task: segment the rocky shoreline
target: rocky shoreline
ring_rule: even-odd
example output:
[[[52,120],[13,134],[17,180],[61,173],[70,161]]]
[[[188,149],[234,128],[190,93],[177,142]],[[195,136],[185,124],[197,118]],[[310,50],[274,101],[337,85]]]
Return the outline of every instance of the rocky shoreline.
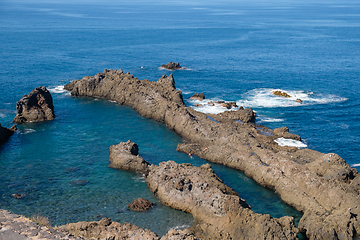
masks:
[[[273,218],[268,215],[257,214],[253,212],[245,200],[241,199],[235,191],[223,183],[213,171],[210,164],[205,164],[200,167],[196,167],[186,163],[178,164],[173,161],[162,162],[158,165],[151,165],[138,155],[137,145],[129,140],[128,142],[119,144],[110,147],[110,166],[117,169],[137,171],[144,174],[146,182],[150,189],[159,199],[163,204],[182,211],[191,213],[194,218],[194,225],[187,230],[192,232],[197,238],[205,239],[295,239],[298,232],[292,217],[283,217],[279,219]]]
[[[280,196],[282,200],[304,214],[299,223],[299,230],[305,234],[310,239],[352,239],[360,235],[359,202],[360,178],[356,170],[351,168],[341,157],[332,153],[326,154],[311,150],[278,145],[274,140],[281,137],[296,139],[301,137],[290,133],[285,129],[272,129],[256,125],[251,121],[249,115],[254,114],[252,110],[240,108],[236,111],[210,116],[185,106],[181,91],[176,90],[173,76],[164,76],[156,82],[145,80],[139,80],[129,73],[124,73],[120,70],[104,70],[104,72],[78,80],[66,85],[65,89],[71,91],[71,96],[99,97],[115,101],[121,104],[131,106],[142,115],[165,123],[169,129],[173,130],[185,139],[185,143],[179,144],[178,151],[195,154],[207,160],[225,165],[240,170],[263,186],[271,188]]]

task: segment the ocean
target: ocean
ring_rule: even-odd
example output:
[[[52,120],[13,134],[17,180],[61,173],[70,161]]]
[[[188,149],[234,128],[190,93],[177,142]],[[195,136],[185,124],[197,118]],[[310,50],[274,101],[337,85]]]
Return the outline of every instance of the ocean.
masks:
[[[52,92],[56,117],[53,121],[18,125],[18,130],[0,149],[0,207],[26,216],[37,215],[47,216],[54,226],[71,222],[100,220],[103,216],[122,223],[129,222],[163,236],[171,228],[184,228],[193,224],[192,215],[162,205],[149,190],[142,176],[135,173],[108,168],[109,146],[130,139],[138,144],[140,155],[152,164],[172,160],[179,163],[188,162],[198,166],[208,162],[197,157],[192,158],[176,151],[176,145],[183,140],[163,124],[141,116],[131,108],[102,99],[74,98],[63,88],[64,84],[109,69],[122,69],[140,79],[155,81],[163,75],[173,74],[177,88],[181,90],[187,105],[203,112],[218,113],[226,109],[207,105],[197,108],[193,106],[200,102],[188,99],[195,93],[205,92],[206,102],[219,100],[234,101],[240,106],[254,109],[257,114],[256,123],[272,128],[287,126],[291,132],[300,135],[308,148],[327,153],[337,153],[359,171],[360,127],[360,2],[349,0],[341,1],[288,1],[284,0],[226,1],[81,1],[1,0],[0,8],[0,124],[10,128],[16,113],[16,101],[38,86],[45,86]],[[303,215],[281,201],[272,190],[263,188],[239,171],[211,163],[216,174],[229,186],[235,189],[256,213],[269,214],[274,217],[293,216],[297,222]],[[155,203],[155,207],[147,212],[140,213],[127,210],[127,204],[140,196]],[[171,61],[178,62],[187,70],[168,71],[158,67]],[[274,90],[286,91],[292,98],[277,97],[272,94]],[[11,196],[17,193],[26,195],[21,200]],[[295,102],[298,97],[303,103]]]

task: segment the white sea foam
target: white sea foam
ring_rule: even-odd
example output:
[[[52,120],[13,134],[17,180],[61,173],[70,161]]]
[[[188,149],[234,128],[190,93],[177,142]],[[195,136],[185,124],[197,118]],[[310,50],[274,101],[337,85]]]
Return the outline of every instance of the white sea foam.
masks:
[[[265,88],[255,89],[250,91],[245,94],[242,100],[237,101],[237,105],[247,107],[251,107],[260,108],[264,107],[268,108],[285,107],[294,107],[308,105],[322,104],[326,104],[334,102],[339,102],[346,101],[348,98],[343,98],[335,95],[329,94],[318,94],[311,92],[307,91],[295,90],[288,90]],[[292,97],[287,97],[277,96],[272,93],[275,91],[280,91],[285,92]],[[301,99],[303,102],[297,102],[296,99]]]
[[[278,145],[283,146],[287,146],[301,148],[306,148],[307,146],[306,144],[300,141],[292,139],[287,139],[282,137],[274,140]]]
[[[68,91],[64,89],[64,85],[60,85],[55,87],[49,88],[48,87],[49,92],[54,93],[67,93]]]
[[[30,129],[26,129],[20,132],[22,134],[27,134],[35,132],[35,130],[33,129],[28,128]]]
[[[208,114],[208,113],[212,114],[216,114],[221,113],[227,111],[233,110],[237,110],[239,109],[238,107],[236,108],[226,109],[228,108],[221,106],[223,105],[215,102],[222,101],[219,99],[205,99],[201,101],[199,100],[194,99],[190,99],[186,101],[192,105],[191,108],[195,109],[194,110]],[[196,104],[200,104],[199,105],[195,107]]]
[[[275,118],[260,116],[258,116],[257,120],[260,122],[282,122],[285,120],[283,119]]]
[[[352,164],[351,167],[360,167],[360,163],[356,163],[358,164]]]

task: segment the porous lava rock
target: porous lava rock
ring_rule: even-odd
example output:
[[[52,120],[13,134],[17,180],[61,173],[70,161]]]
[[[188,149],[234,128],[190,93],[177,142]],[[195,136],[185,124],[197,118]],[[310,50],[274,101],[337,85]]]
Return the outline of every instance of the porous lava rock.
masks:
[[[357,182],[358,176],[357,170],[350,167],[345,161],[341,160],[342,164],[332,165],[331,158],[328,162],[327,154],[307,149],[299,149],[295,147],[279,146],[274,140],[286,132],[278,133],[250,122],[246,123],[232,120],[220,122],[210,118],[205,114],[185,106],[182,97],[181,91],[176,90],[173,76],[164,76],[157,81],[139,80],[128,73],[124,73],[120,70],[106,70],[104,72],[75,81],[65,86],[66,89],[71,91],[72,96],[100,97],[113,100],[121,104],[131,106],[142,115],[165,123],[168,128],[174,131],[184,138],[185,142],[178,145],[177,149],[185,153],[195,154],[207,160],[240,170],[263,186],[273,189],[281,198],[285,202],[304,214],[299,223],[299,229],[310,239],[351,239],[360,235],[360,201]],[[323,169],[320,173],[319,168],[314,166],[316,162],[320,164]],[[329,176],[333,176],[332,180]]]
[[[17,130],[16,125],[14,125],[9,129],[1,126],[1,123],[0,125],[0,144],[2,144],[6,142],[13,134],[16,130]]]
[[[179,63],[169,62],[169,63],[161,65],[161,67],[169,70],[174,70],[183,69],[180,65]]]
[[[205,95],[204,92],[202,93],[195,93],[192,97],[191,95],[190,99],[200,100],[201,101],[205,99]]]
[[[148,210],[152,207],[154,206],[154,204],[148,200],[143,198],[140,198],[136,199],[129,204],[128,203],[128,208],[134,211],[136,211],[140,212]]]
[[[16,106],[17,114],[12,122],[18,123],[31,122],[36,122],[48,120],[53,120],[55,117],[54,111],[53,100],[51,95],[49,91],[44,86],[40,86],[31,91],[30,94],[24,96],[18,101]]]

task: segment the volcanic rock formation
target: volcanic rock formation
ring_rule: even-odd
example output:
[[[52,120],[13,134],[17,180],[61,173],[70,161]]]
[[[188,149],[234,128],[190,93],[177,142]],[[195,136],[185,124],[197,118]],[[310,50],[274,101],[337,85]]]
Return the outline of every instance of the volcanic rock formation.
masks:
[[[272,218],[268,215],[257,214],[250,210],[249,206],[243,199],[239,198],[237,193],[223,183],[213,171],[210,164],[205,164],[200,167],[196,167],[186,163],[178,164],[172,161],[160,163],[158,166],[148,164],[145,173],[146,182],[151,190],[159,199],[163,204],[192,214],[195,221],[194,225],[189,229],[196,236],[203,239],[296,239],[296,235],[299,230],[294,226],[293,217],[283,217],[279,219]],[[125,166],[125,170],[129,169],[128,165],[133,165],[132,169],[136,169],[138,164],[134,161]],[[124,152],[131,152],[125,145],[120,143],[118,146],[122,146]],[[122,152],[119,157],[123,156]]]
[[[280,196],[282,200],[304,214],[299,223],[299,229],[311,239],[351,239],[357,237],[360,233],[360,220],[359,175],[356,170],[351,168],[342,158],[335,154],[326,154],[308,149],[301,149],[287,146],[283,147],[274,142],[277,138],[289,136],[287,131],[274,131],[268,128],[238,119],[229,118],[228,121],[218,121],[214,118],[185,106],[182,97],[181,91],[176,90],[173,76],[164,76],[156,82],[145,80],[140,81],[128,73],[124,73],[120,70],[106,70],[102,73],[75,81],[65,86],[72,96],[100,97],[113,100],[121,104],[131,106],[142,115],[163,122],[186,140],[186,143],[178,145],[178,150],[187,153],[196,154],[202,158],[240,170],[263,186],[271,188]]]
[[[169,62],[168,64],[164,64],[160,67],[170,70],[172,70],[185,69],[181,67],[179,63]]]
[[[52,120],[55,118],[53,102],[50,92],[43,86],[39,86],[41,87],[36,88],[32,91],[31,91],[29,95],[25,95],[18,101],[16,106],[17,114],[12,122],[18,123],[31,122],[36,122],[48,120]]]
[[[14,125],[9,129],[1,126],[1,123],[0,126],[0,144],[4,143],[9,138],[10,138],[11,134],[12,136],[14,132],[15,132],[17,128],[16,129],[16,125]]]

